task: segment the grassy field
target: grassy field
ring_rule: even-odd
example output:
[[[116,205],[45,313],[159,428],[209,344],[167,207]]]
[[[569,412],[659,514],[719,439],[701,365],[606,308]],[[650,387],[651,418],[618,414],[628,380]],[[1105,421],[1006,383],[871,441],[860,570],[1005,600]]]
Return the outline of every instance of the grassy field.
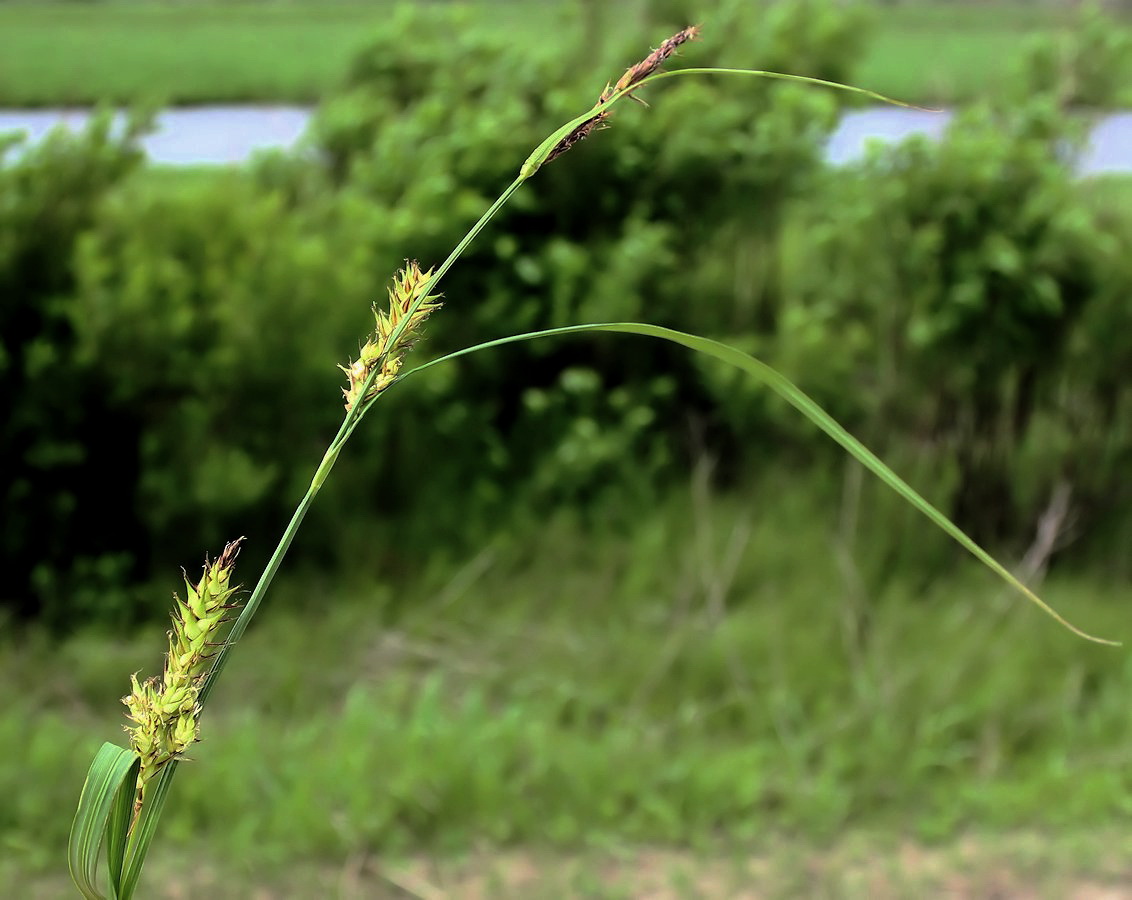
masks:
[[[20,2],[0,4],[0,106],[21,107],[144,100],[182,104],[213,102],[314,102],[332,85],[355,49],[396,12],[396,2],[331,2],[324,3],[164,4],[126,2],[99,4],[36,4]],[[982,93],[1001,76],[1011,54],[1026,36],[1064,26],[1065,15],[1016,2],[938,7],[915,4],[881,8],[871,49],[854,79],[862,85],[914,101],[950,103]],[[577,4],[470,3],[463,4],[468,28],[504,29],[517,40],[572,42],[584,22]],[[610,25],[619,29],[646,28],[637,11]]]
[[[397,10],[397,2],[331,2],[323,3],[207,3],[21,4],[0,4],[0,105],[18,107],[154,100],[174,104],[230,102],[314,102],[334,83],[355,50]],[[505,27],[517,35],[554,33],[562,41],[571,36],[560,29],[568,11],[516,4],[506,6]],[[483,27],[501,15],[484,3],[468,6],[468,27]]]
[[[981,96],[1007,73],[1011,56],[1033,35],[1047,33],[1065,25],[1065,19],[1054,10],[1027,5],[986,3],[967,5],[948,4],[945,8],[900,5],[887,10],[880,16],[872,44],[856,75],[856,82],[879,92],[920,102],[950,104]]]
[[[400,585],[357,571],[349,583],[292,574],[234,657],[204,722],[204,740],[177,778],[147,896],[173,896],[191,853],[195,879],[236,872],[244,893],[318,873],[371,886],[394,870],[424,883],[513,877],[512,866],[589,896],[634,896],[632,890],[586,891],[642,874],[632,855],[652,852],[673,869],[673,885],[723,876],[716,897],[766,867],[766,884],[859,872],[861,853],[881,854],[896,879],[912,853],[935,861],[916,877],[958,878],[963,841],[976,830],[993,876],[998,852],[1011,861],[1013,877],[1111,879],[1115,862],[1099,849],[1087,863],[1065,849],[1065,842],[1118,827],[1128,814],[1126,700],[1132,681],[1126,653],[1077,641],[956,556],[925,522],[908,531],[930,560],[918,579],[871,576],[867,533],[852,538],[786,479],[767,479],[765,487],[721,498],[695,486],[624,535],[594,534],[564,515],[548,520],[528,542],[486,546],[456,566],[446,561]],[[121,740],[121,697],[130,671],[154,672],[164,640],[158,626],[130,635],[81,634],[61,644],[34,633],[0,643],[0,837],[4,883],[28,885],[58,866],[83,772],[100,740]],[[1081,624],[1108,636],[1126,637],[1130,589],[1065,575],[1046,585],[1045,596]],[[1029,857],[1010,842],[1030,834]],[[877,835],[852,852],[856,834]]]

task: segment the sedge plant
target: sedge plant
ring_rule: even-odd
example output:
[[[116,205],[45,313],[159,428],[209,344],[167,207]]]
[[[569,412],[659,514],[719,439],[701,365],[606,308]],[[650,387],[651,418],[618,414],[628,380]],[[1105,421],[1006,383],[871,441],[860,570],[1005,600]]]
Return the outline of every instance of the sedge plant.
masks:
[[[201,714],[216,681],[263,600],[303,520],[344,447],[365,416],[397,383],[414,374],[460,356],[515,342],[597,332],[611,332],[667,340],[739,368],[779,394],[867,468],[1030,601],[1073,633],[1098,643],[1114,643],[1088,634],[1066,621],[827,414],[799,388],[768,365],[724,343],[645,323],[622,322],[587,324],[508,336],[460,350],[408,370],[403,365],[427,318],[440,308],[437,285],[474,239],[530,177],[609,123],[615,104],[655,81],[678,77],[735,76],[782,79],[849,91],[883,102],[907,105],[864,89],[802,76],[746,69],[692,68],[664,71],[663,64],[700,33],[694,25],[675,34],[603,90],[592,107],[553,131],[524,161],[517,176],[437,268],[425,270],[410,260],[391,282],[387,307],[374,306],[375,328],[354,360],[341,367],[346,375],[345,414],[275,550],[238,616],[233,573],[241,539],[228,544],[216,560],[205,560],[204,571],[195,585],[186,579],[186,598],[176,597],[163,674],[143,681],[133,675],[131,693],[123,700],[128,710],[128,748],[105,743],[91,764],[74,819],[68,850],[71,876],[82,894],[91,900],[132,898],[176,769],[199,736]],[[104,857],[109,886],[100,887],[99,868]]]

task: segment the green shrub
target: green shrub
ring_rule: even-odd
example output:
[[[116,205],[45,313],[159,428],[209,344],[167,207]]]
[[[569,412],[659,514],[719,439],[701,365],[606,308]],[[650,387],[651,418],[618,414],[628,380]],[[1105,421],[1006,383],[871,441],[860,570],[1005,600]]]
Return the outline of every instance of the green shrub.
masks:
[[[80,408],[114,424],[115,500],[131,528],[103,530],[104,553],[119,553],[83,572],[182,562],[183,546],[214,546],[235,527],[275,531],[303,488],[314,455],[335,426],[329,396],[339,391],[336,363],[354,340],[406,246],[427,266],[441,258],[511,176],[500,162],[521,160],[553,121],[565,120],[585,98],[558,86],[561,62],[483,29],[469,32],[454,55],[449,34],[462,26],[459,10],[419,12],[403,11],[359,53],[341,87],[319,111],[305,148],[294,157],[275,154],[238,173],[171,190],[146,177],[110,192],[56,254],[73,274],[62,290],[74,331],[71,355],[97,389],[98,403]],[[533,180],[446,282],[446,314],[431,324],[425,352],[437,353],[508,333],[581,321],[641,319],[698,329],[745,318],[764,297],[734,299],[732,267],[751,230],[766,244],[781,208],[818,171],[821,144],[837,117],[833,95],[753,82],[737,86],[708,80],[671,89],[647,116],[629,108],[615,118],[619,141],[599,136]],[[579,502],[633,506],[685,464],[692,451],[687,422],[715,416],[695,369],[679,352],[646,341],[577,340],[509,348],[499,362],[473,357],[408,387],[392,413],[366,426],[346,467],[350,474],[321,498],[306,547],[323,559],[339,551],[350,520],[379,513],[401,533],[416,534],[406,507],[428,508],[417,546],[467,540],[499,522],[508,508]],[[723,3],[707,40],[722,57],[750,58],[744,34],[755,35],[760,58],[828,77],[842,77],[860,40],[859,15],[834,9],[803,18],[788,5],[774,6],[767,24],[743,4]],[[599,84],[638,53],[635,46],[578,47],[578,71],[569,82]],[[60,541],[43,588],[63,601],[67,560],[83,542],[76,536]],[[79,465],[83,480],[96,480],[96,469]],[[88,504],[77,486],[74,505]]]
[[[108,116],[103,114],[77,135],[59,129],[33,148],[22,147],[12,137],[0,141],[0,359],[0,469],[4,474],[1,490],[0,560],[6,573],[0,603],[23,615],[59,620],[84,607],[101,607],[109,617],[119,613],[121,576],[131,571],[132,560],[121,552],[136,540],[136,523],[129,510],[133,474],[129,444],[117,438],[131,426],[105,404],[106,378],[75,357],[76,334],[84,326],[73,309],[74,248],[82,232],[97,220],[105,196],[142,161],[136,141],[145,128],[144,119],[134,118],[115,136]]]
[[[1023,100],[1037,92],[1051,96],[1064,108],[1078,107],[1109,108],[1125,106],[1132,98],[1128,85],[1132,72],[1132,31],[1118,19],[1106,14],[1098,2],[1083,4],[1077,27],[1056,34],[1031,37],[1018,57],[1006,88],[1014,100]]]
[[[1132,560],[1126,550],[1132,540],[1132,518],[1129,514],[1132,487],[1126,475],[1132,462],[1132,396],[1126,375],[1132,368],[1132,344],[1126,338],[1132,322],[1128,299],[1132,293],[1132,217],[1132,180],[1125,177],[1107,177],[1082,185],[1083,203],[1098,225],[1097,250],[1105,264],[1095,298],[1091,299],[1069,341],[1054,410],[1057,431],[1046,441],[1060,457],[1064,477],[1073,484],[1087,518],[1091,563],[1107,565],[1113,576],[1127,578],[1132,574]]]
[[[1130,282],[1116,267],[1110,228],[1088,208],[1064,158],[1075,131],[1049,98],[1001,109],[988,104],[958,114],[941,143],[918,139],[875,151],[842,186],[841,202],[816,208],[803,220],[808,252],[792,274],[791,295],[777,357],[791,369],[815,370],[826,390],[852,395],[857,419],[867,432],[918,445],[953,482],[951,506],[960,524],[984,541],[1030,537],[1023,532],[1074,454],[1073,440],[1060,441],[1061,453],[1038,460],[1040,466],[1019,469],[1017,459],[1029,440],[1050,441],[1049,428],[1072,435],[1059,397],[1067,377],[1088,392],[1069,357],[1089,308],[1111,293],[1127,292]],[[844,392],[845,377],[858,389]]]
[[[1,309],[0,384],[7,407],[0,456],[11,476],[0,557],[14,574],[0,603],[63,621],[72,608],[120,618],[140,603],[133,591],[108,586],[183,559],[184,546],[218,546],[233,530],[277,532],[334,427],[341,355],[367,327],[368,309],[409,247],[425,266],[438,262],[511,177],[510,166],[590,97],[561,86],[560,62],[484,29],[467,31],[454,54],[450,35],[464,26],[458,10],[401,11],[358,55],[339,89],[320,109],[301,153],[264,156],[247,170],[168,186],[149,175],[134,179],[136,130],[117,140],[101,125],[81,139],[59,138],[0,169],[0,287],[18,301]],[[625,104],[611,121],[618,139],[598,133],[528,183],[445,281],[445,313],[428,324],[427,355],[507,334],[583,321],[637,319],[720,336],[781,366],[838,418],[888,452],[921,459],[970,529],[993,537],[1031,513],[1072,458],[1087,497],[1104,499],[1128,449],[1121,430],[1124,305],[1128,268],[1113,249],[1129,221],[1122,207],[1090,213],[1054,152],[1066,131],[1055,105],[1039,100],[963,114],[939,147],[921,141],[878,154],[850,175],[823,172],[820,150],[838,116],[838,95],[757,81],[724,84],[709,77],[665,85],[647,115]],[[479,539],[488,530],[565,503],[634,510],[710,445],[726,478],[769,456],[827,460],[812,430],[761,389],[655,341],[575,338],[509,347],[492,357],[469,357],[408,383],[388,414],[369,420],[314,510],[299,551],[323,564],[357,548],[352,524],[374,516],[416,554]],[[757,58],[766,67],[844,80],[867,31],[860,7],[722,2],[703,12],[705,53],[725,64]],[[638,53],[600,30],[600,14],[568,82],[599,85]],[[74,380],[68,396],[50,376],[62,370]],[[374,565],[409,564],[379,549]]]

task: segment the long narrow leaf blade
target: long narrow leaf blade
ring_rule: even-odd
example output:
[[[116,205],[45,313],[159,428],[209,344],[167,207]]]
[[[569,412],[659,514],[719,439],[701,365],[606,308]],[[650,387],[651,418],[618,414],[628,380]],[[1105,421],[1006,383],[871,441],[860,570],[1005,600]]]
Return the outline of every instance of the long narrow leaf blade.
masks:
[[[939,111],[898,100],[864,88],[814,77],[770,71],[716,67],[690,67],[676,70],[658,72],[641,81],[632,90],[638,90],[651,82],[676,77],[705,75],[748,76],[787,81],[838,90],[859,95],[883,103],[913,109],[928,111]]]
[[[147,786],[147,793],[142,810],[131,834],[126,863],[126,867],[118,900],[130,900],[139,882],[142,869],[159,820],[165,804],[178,761],[174,759],[169,761],[157,775],[152,787]]]
[[[1011,586],[1068,630],[1087,640],[1115,646],[1120,643],[1091,635],[1071,624],[1021,582],[1004,566],[969,537],[945,515],[925,499],[822,409],[816,402],[790,381],[768,365],[728,345],[703,337],[645,323],[601,323],[566,327],[505,337],[461,350],[424,364],[406,373],[405,377],[440,363],[471,353],[510,343],[560,335],[594,332],[609,332],[635,334],[667,340],[731,364],[760,380],[794,406],[856,459]]]
[[[122,803],[131,804],[140,761],[132,752],[107,742],[102,745],[90,766],[73,822],[68,845],[68,864],[72,878],[82,894],[89,900],[105,900],[106,896],[98,887],[98,866],[101,849],[111,830],[108,842],[108,853],[118,856],[116,876],[113,871],[115,864],[111,863],[112,875],[111,896],[116,898],[126,831],[129,824],[129,813],[122,822]]]
[[[106,855],[111,887],[118,898],[122,897],[121,891],[124,863],[130,826],[136,797],[136,784],[141,761],[135,756],[130,771],[122,782],[115,795],[106,829]]]

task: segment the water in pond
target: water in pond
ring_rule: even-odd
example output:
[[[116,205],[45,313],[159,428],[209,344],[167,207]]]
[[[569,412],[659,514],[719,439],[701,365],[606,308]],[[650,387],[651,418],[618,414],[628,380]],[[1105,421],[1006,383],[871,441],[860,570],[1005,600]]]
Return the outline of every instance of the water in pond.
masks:
[[[175,165],[230,164],[244,162],[260,150],[293,147],[308,125],[311,109],[287,106],[209,106],[169,109],[159,115],[157,131],[144,139],[143,145],[152,162]],[[847,113],[827,144],[826,157],[832,164],[844,164],[860,158],[869,140],[897,141],[914,134],[941,135],[949,122],[950,114],[884,107],[878,107]],[[1081,175],[1092,175],[1115,172],[1132,173],[1132,111],[1104,115],[1092,129],[1089,147],[1077,165]],[[56,124],[79,129],[90,115],[86,110],[0,110],[0,133],[17,130],[27,131],[32,141],[39,140]]]
[[[157,130],[143,139],[142,144],[151,161],[165,165],[214,165],[246,162],[259,150],[292,147],[304,132],[311,118],[311,109],[291,106],[203,106],[166,109],[157,118]],[[80,109],[46,109],[42,110],[0,110],[0,132],[24,130],[32,142],[41,140],[56,124],[79,130],[87,121],[91,112]]]

